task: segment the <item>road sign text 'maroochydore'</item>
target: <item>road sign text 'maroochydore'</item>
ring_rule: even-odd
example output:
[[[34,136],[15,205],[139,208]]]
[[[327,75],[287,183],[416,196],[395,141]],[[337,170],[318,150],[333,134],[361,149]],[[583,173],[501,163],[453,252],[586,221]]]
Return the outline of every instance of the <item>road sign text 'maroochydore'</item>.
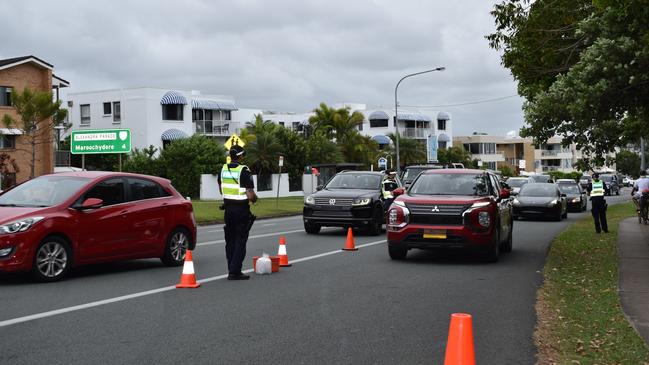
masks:
[[[129,129],[108,129],[104,130],[94,130],[72,131],[71,140],[71,154],[89,154],[112,153],[129,153],[131,150],[131,133]]]

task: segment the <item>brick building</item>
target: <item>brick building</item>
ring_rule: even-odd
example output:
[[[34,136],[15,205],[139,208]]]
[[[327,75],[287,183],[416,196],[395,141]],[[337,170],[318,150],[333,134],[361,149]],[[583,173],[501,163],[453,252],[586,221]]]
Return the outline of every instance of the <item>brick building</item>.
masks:
[[[12,93],[20,91],[27,87],[32,90],[47,91],[55,91],[54,98],[58,99],[60,88],[68,87],[69,83],[53,74],[53,65],[33,56],[25,56],[8,59],[0,59],[0,121],[8,113],[17,123],[10,128],[0,123],[0,156],[8,155],[10,159],[0,159],[3,164],[0,168],[0,184],[2,189],[27,180],[30,174],[31,150],[27,137],[23,135],[22,127],[19,116],[12,105]],[[52,173],[54,164],[54,131],[51,125],[40,123],[38,133],[38,139],[42,141],[52,141],[38,144],[36,148],[35,175],[40,175]],[[15,160],[14,164],[9,160]]]

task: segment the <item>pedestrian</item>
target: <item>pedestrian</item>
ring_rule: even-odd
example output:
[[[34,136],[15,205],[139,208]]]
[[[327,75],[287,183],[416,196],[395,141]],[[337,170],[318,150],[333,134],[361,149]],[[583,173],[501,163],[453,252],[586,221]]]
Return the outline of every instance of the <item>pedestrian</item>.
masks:
[[[394,195],[392,191],[399,186],[398,185],[396,179],[396,172],[392,171],[387,173],[387,177],[382,181],[382,193],[383,199],[384,211],[387,211],[390,206],[394,200]]]
[[[594,220],[596,233],[602,233],[600,232],[608,233],[608,228],[606,214],[607,205],[604,196],[605,192],[604,188],[604,184],[599,178],[599,174],[595,173],[592,176],[592,180],[587,189],[590,196],[591,204],[591,212]]]
[[[218,181],[224,202],[223,206],[224,212],[225,249],[228,266],[228,280],[245,280],[250,278],[241,272],[242,264],[246,254],[246,245],[251,224],[254,218],[250,211],[249,202],[255,203],[258,199],[254,189],[254,184],[251,173],[248,167],[240,163],[241,158],[245,155],[244,149],[237,145],[233,145],[229,152],[231,163],[223,165]]]

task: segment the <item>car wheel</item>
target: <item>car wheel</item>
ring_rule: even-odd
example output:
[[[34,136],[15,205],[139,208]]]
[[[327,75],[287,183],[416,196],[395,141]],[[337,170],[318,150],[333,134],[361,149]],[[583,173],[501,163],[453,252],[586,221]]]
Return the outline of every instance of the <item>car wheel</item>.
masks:
[[[392,260],[402,260],[406,258],[408,249],[399,247],[388,246],[389,255]]]
[[[186,251],[188,250],[190,243],[190,234],[185,228],[175,228],[169,236],[165,247],[164,256],[160,259],[166,266],[179,266],[184,263]]]
[[[554,220],[557,221],[561,221],[562,219],[563,214],[562,213],[560,209],[558,213],[554,218]]]
[[[69,243],[63,238],[55,236],[51,236],[45,238],[39,245],[34,257],[33,272],[34,277],[40,281],[51,282],[60,280],[66,276],[72,264],[72,254]]]
[[[508,234],[507,241],[503,242],[501,245],[500,250],[505,253],[508,253],[512,251],[513,245],[513,220],[510,224],[510,230]]]
[[[498,261],[499,259],[500,247],[501,246],[500,241],[500,234],[498,229],[496,229],[496,231],[492,240],[493,241],[487,252],[485,256],[485,261],[487,262],[491,262],[493,263]]]
[[[320,232],[321,228],[321,226],[313,224],[305,223],[304,226],[304,228],[307,234],[317,234]]]
[[[367,230],[369,234],[374,236],[379,235],[382,231],[382,226],[383,222],[382,217],[383,217],[382,210],[381,208],[375,215],[374,213],[374,218],[369,224],[367,227]]]

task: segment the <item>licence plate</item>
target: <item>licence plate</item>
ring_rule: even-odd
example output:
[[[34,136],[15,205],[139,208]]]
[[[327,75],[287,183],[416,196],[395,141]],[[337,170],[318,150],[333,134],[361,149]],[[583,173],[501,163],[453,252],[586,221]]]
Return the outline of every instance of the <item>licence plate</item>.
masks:
[[[445,230],[424,230],[423,237],[423,238],[428,239],[446,239],[447,235]]]

